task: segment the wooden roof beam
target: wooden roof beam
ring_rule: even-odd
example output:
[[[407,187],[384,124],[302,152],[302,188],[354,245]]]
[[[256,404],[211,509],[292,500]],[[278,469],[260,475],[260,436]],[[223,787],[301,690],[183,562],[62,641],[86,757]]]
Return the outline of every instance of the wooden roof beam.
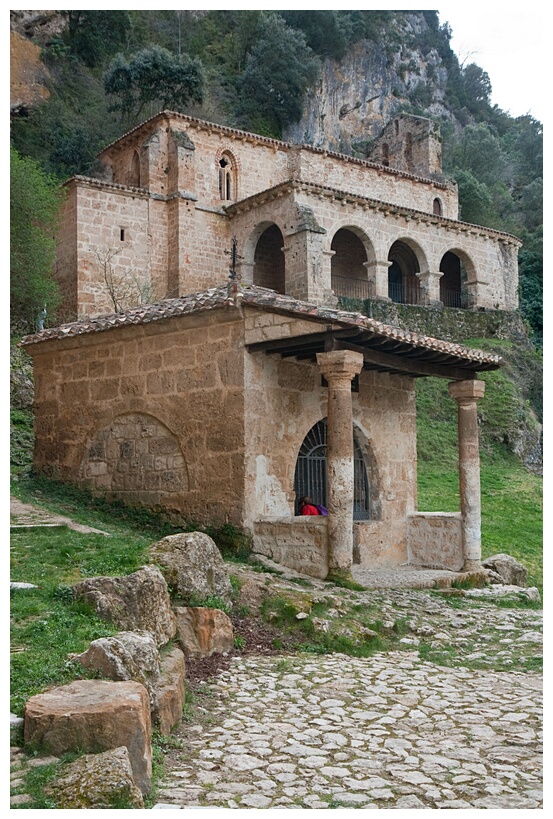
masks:
[[[339,339],[329,338],[325,350],[350,350],[361,353],[368,364],[385,367],[396,372],[412,375],[431,376],[445,378],[452,380],[464,380],[475,379],[477,374],[473,371],[465,370],[456,366],[449,366],[392,355],[374,350]]]

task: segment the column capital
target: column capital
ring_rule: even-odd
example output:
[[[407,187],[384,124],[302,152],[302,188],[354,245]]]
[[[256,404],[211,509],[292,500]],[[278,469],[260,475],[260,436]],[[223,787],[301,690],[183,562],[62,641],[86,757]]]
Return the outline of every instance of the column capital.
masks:
[[[467,380],[451,382],[448,385],[448,391],[450,396],[460,404],[472,403],[477,401],[483,397],[485,392],[485,382],[474,379],[472,380]]]
[[[351,381],[362,370],[364,361],[362,353],[346,350],[335,350],[324,353],[317,353],[317,365],[322,374],[329,383],[335,379]]]

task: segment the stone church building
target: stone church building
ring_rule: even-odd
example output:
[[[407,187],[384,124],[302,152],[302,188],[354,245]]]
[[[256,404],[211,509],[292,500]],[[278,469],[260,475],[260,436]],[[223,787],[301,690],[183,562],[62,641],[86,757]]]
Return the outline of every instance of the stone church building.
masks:
[[[127,502],[178,510],[191,522],[238,525],[253,534],[255,550],[315,577],[349,573],[354,563],[378,569],[405,564],[457,570],[477,568],[480,560],[480,493],[476,404],[485,389],[477,374],[501,366],[499,357],[408,332],[338,308],[339,296],[470,309],[517,308],[517,239],[508,234],[458,221],[457,187],[442,176],[439,134],[431,121],[402,115],[390,123],[364,160],[266,138],[163,111],[102,151],[100,177],[70,179],[56,269],[67,315],[76,321],[26,337],[22,344],[34,360],[36,395],[35,466],[45,473]],[[451,397],[458,404],[461,507],[459,514],[426,513],[417,510],[415,378],[447,377]],[[298,517],[297,497],[306,494],[328,507],[328,517]]]

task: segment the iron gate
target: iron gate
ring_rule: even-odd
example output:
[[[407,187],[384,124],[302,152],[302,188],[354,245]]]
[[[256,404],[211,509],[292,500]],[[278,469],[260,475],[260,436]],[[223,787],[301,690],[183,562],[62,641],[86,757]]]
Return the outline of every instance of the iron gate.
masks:
[[[310,497],[315,504],[321,504],[327,507],[327,422],[325,418],[312,427],[305,438],[300,449],[295,472],[294,487],[297,500],[304,496]],[[365,463],[361,449],[354,435],[354,505],[353,520],[368,520],[370,516],[370,492]]]

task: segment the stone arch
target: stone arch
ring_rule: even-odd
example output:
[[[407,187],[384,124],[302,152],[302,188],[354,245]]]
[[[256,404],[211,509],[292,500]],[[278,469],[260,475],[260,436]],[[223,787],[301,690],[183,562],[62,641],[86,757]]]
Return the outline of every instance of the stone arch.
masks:
[[[440,299],[446,307],[466,308],[474,305],[476,298],[476,268],[468,254],[458,248],[452,248],[443,253],[440,262],[439,269],[443,274],[440,280]]]
[[[300,497],[307,495],[317,504],[327,506],[326,445],[327,418],[323,417],[310,427],[300,445],[297,455],[294,476],[294,490],[296,497],[296,506]],[[377,519],[380,515],[380,505],[378,499],[378,472],[372,448],[367,438],[358,424],[354,422],[353,434],[354,444],[354,520],[362,520]]]
[[[330,244],[331,262],[331,274],[332,288],[336,295],[354,298],[368,299],[369,293],[368,268],[375,258],[374,248],[363,230],[353,225],[347,224],[338,228],[334,233]]]
[[[388,254],[388,260],[390,264],[388,271],[388,296],[395,303],[416,304],[420,303],[420,288],[419,273],[427,271],[428,265],[425,254],[418,244],[409,238],[402,237],[393,243]]]
[[[130,504],[159,505],[172,506],[189,488],[188,471],[184,455],[177,437],[155,416],[141,412],[132,412],[119,415],[95,433],[82,460],[79,474],[80,482],[95,493],[122,500]]]
[[[275,222],[265,221],[258,224],[247,240],[244,253],[246,264],[252,265],[253,271],[252,279],[254,285],[271,289],[284,295],[286,291],[285,256],[283,251],[284,243],[284,236],[279,226]]]
[[[216,159],[216,165],[218,177],[218,185],[219,199],[223,201],[236,201],[239,197],[238,193],[239,185],[239,163],[233,152],[226,148],[222,148],[217,152]]]

